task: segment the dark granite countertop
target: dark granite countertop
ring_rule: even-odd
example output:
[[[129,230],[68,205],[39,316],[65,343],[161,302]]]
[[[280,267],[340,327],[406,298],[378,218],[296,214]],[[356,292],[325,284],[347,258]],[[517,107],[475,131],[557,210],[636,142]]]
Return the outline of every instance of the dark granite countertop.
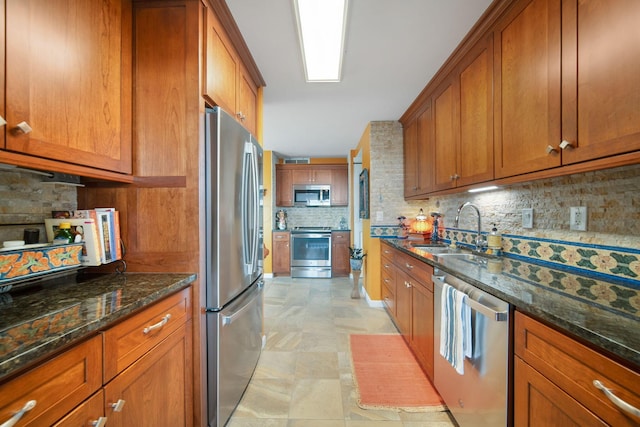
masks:
[[[391,245],[416,258],[468,282],[481,289],[515,306],[518,310],[532,315],[592,344],[635,368],[640,370],[640,291],[623,283],[612,282],[559,270],[543,265],[531,263],[508,257],[481,258],[481,262],[457,257],[437,257],[424,250],[412,246],[417,242],[397,239],[384,239]]]
[[[132,273],[89,276],[78,273],[48,281],[44,281],[32,287],[0,295],[0,380],[58,351],[107,327],[123,317],[162,298],[186,287],[195,280],[196,274],[148,273]]]

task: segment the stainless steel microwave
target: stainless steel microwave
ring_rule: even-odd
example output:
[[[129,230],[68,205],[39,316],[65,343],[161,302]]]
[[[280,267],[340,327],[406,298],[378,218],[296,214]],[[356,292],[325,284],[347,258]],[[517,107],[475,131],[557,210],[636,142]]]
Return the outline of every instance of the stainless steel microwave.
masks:
[[[294,206],[330,206],[330,185],[293,185],[294,195]]]

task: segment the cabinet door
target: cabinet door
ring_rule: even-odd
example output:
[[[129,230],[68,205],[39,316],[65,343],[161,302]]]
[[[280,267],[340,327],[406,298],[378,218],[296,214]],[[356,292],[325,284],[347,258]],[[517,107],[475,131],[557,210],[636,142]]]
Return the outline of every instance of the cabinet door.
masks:
[[[459,76],[460,122],[459,148],[456,171],[459,176],[456,182],[457,186],[469,185],[494,179],[493,110],[493,40],[490,35],[489,38],[481,41],[467,54]]]
[[[238,94],[237,111],[236,116],[238,119],[248,131],[254,135],[257,135],[257,86],[252,81],[248,74],[244,72],[243,67],[240,68],[238,87]]]
[[[298,185],[313,184],[313,177],[309,169],[305,168],[306,169],[295,169],[291,171],[292,175],[292,181],[293,185]]]
[[[495,48],[494,52],[495,94],[494,116],[495,122],[495,173],[497,178],[504,177],[556,167],[561,163],[560,155],[555,151],[547,152],[548,145],[556,145],[560,137],[560,0],[522,0],[517,2],[507,15],[499,22],[494,35]]]
[[[331,206],[347,206],[349,201],[348,178],[348,171],[347,166],[338,168],[331,170]]]
[[[0,422],[4,423],[25,406],[26,402],[33,400],[37,401],[35,407],[24,414],[18,425],[22,427],[50,425],[61,418],[93,393],[99,389],[102,384],[102,346],[101,337],[96,337],[75,346],[55,358],[0,386]]]
[[[562,17],[562,97],[563,101],[562,120],[562,138],[571,143],[562,153],[563,165],[632,151],[640,149],[640,80],[637,73],[640,68],[640,32],[637,27],[640,14],[640,3],[636,0],[621,0],[615,1],[591,0],[563,2]],[[554,141],[556,147],[560,141]]]
[[[7,124],[6,150],[59,161],[125,173],[132,172],[131,157],[131,5],[129,1],[107,0],[100,2],[99,7],[84,0],[50,1],[20,0],[7,0],[6,5],[6,115]],[[32,131],[18,129],[18,125],[24,121]]]
[[[434,167],[435,163],[434,156],[434,133],[433,112],[430,101],[428,102],[423,112],[418,116],[417,139],[417,172],[418,194],[423,195],[433,191],[434,181]]]
[[[514,379],[514,425],[520,427],[555,426],[608,426],[604,422],[534,369],[519,358],[515,356]]]
[[[332,277],[345,277],[349,275],[350,271],[349,252],[350,236],[350,232],[332,232],[332,250],[331,255]]]
[[[412,289],[412,319],[411,346],[428,377],[433,381],[434,367],[434,319],[433,315],[434,307],[434,298],[433,293],[423,286],[416,284]]]
[[[285,275],[290,275],[290,232],[273,232],[273,238],[272,269],[274,274]]]
[[[418,145],[418,126],[417,119],[409,122],[404,129],[403,151],[404,167],[404,197],[407,198],[415,196],[419,194],[418,171],[419,166],[418,159],[418,153],[417,149]]]
[[[312,183],[320,185],[330,185],[332,180],[332,169],[328,168],[318,167],[312,167],[311,174]]]
[[[395,296],[396,304],[396,318],[397,326],[401,334],[406,338],[407,342],[410,342],[411,329],[411,296],[412,278],[402,271],[396,271],[396,292]]]
[[[110,427],[127,426],[151,427],[160,426],[193,426],[192,395],[191,379],[193,374],[191,366],[191,320],[173,333],[116,377],[104,387],[105,395],[106,416]],[[125,402],[118,411],[113,406],[121,401]]]
[[[103,390],[100,390],[76,408],[70,413],[58,422],[53,425],[53,427],[87,427],[101,425],[106,425],[107,418],[104,415],[104,395]]]
[[[434,171],[434,190],[443,190],[455,187],[458,176],[457,171],[457,149],[459,134],[459,112],[458,114],[459,103],[457,97],[459,90],[456,82],[452,80],[444,84],[440,91],[435,94],[434,99],[434,159],[433,163]]]
[[[288,169],[283,169],[276,167],[276,206],[289,207],[294,206],[293,197],[293,182],[292,171]]]
[[[222,26],[212,8],[207,8],[205,20],[204,61],[205,65],[203,96],[213,105],[218,105],[232,115],[236,114],[238,59],[230,42],[226,37]]]

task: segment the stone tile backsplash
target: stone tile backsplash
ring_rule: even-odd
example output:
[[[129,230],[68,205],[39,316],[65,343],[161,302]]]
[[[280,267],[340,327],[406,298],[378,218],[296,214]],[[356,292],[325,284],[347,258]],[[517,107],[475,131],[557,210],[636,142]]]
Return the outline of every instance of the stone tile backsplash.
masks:
[[[77,192],[75,187],[60,184],[44,183],[39,175],[23,172],[6,171],[2,170],[0,174],[0,225],[0,242],[7,240],[22,240],[24,228],[38,228],[40,242],[45,242],[46,238],[44,226],[44,218],[50,218],[52,210],[77,210]]]

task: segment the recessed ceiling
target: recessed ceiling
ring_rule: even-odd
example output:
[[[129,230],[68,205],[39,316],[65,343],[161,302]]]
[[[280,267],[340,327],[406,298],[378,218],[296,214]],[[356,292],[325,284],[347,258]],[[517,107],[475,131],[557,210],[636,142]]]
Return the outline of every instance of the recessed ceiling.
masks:
[[[368,123],[372,121],[397,120],[414,100],[490,4],[491,0],[350,0],[341,83],[306,83],[297,33],[292,0],[226,0],[229,7],[265,81],[263,112],[263,147],[283,157],[347,157],[350,150],[356,147]]]

